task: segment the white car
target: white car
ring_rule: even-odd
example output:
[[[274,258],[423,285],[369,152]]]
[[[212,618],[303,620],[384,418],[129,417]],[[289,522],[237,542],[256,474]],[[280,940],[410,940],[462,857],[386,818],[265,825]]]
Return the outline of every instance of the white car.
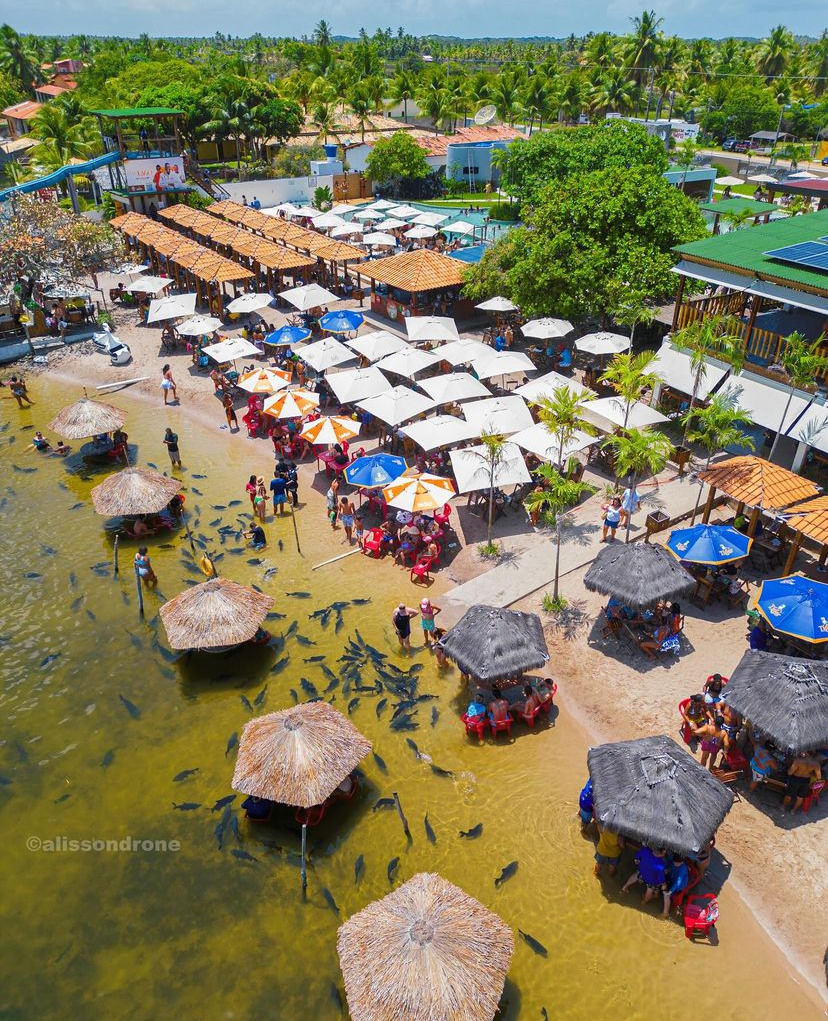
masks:
[[[92,341],[97,351],[109,354],[112,365],[127,365],[132,359],[131,352],[128,346],[120,341],[116,335],[112,333],[105,324],[103,332],[93,334]]]

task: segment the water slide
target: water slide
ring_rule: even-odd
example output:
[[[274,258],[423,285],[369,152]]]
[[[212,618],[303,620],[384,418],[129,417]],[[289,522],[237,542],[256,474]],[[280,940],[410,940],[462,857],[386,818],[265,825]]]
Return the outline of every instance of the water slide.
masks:
[[[98,169],[116,162],[120,160],[120,155],[116,150],[96,157],[88,161],[76,164],[66,165],[47,175],[34,180],[25,182],[0,191],[0,202],[6,201],[15,193],[29,194],[45,188],[54,187],[68,179],[78,175],[87,175]]]

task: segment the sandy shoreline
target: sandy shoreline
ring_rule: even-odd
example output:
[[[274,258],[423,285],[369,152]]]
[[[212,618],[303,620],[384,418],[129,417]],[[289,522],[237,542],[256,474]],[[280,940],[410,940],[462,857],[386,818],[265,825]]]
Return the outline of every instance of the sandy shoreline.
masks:
[[[743,616],[715,609],[702,611],[687,606],[686,634],[690,646],[678,660],[651,665],[611,639],[603,640],[594,625],[602,600],[583,589],[581,569],[562,578],[562,590],[574,603],[577,621],[572,636],[549,624],[548,633],[555,675],[564,681],[562,700],[591,741],[616,740],[656,733],[677,734],[677,701],[699,688],[708,672],[732,670],[745,648]],[[823,968],[825,907],[828,902],[825,849],[828,845],[828,803],[797,819],[789,830],[773,797],[764,794],[757,802],[747,798],[737,802],[720,832],[718,848],[734,866],[727,886],[737,892],[789,961],[824,1003],[825,979]],[[120,369],[110,366],[105,356],[71,348],[50,359],[48,369],[23,368],[27,376],[45,375],[67,386],[67,403],[79,397],[85,384],[90,395],[106,400],[106,392],[96,393],[93,385],[145,375],[150,379],[127,389],[131,398],[163,408],[159,385],[161,364],[171,362],[182,402],[164,410],[174,420],[179,417],[182,448],[186,460],[185,420],[208,430],[227,430],[208,375],[191,371],[189,354],[159,355],[159,329],[133,326],[134,312],[119,314],[116,331],[132,350],[134,363]],[[482,574],[487,568],[472,546],[483,537],[484,525],[473,518],[474,525],[461,539],[465,548],[461,561],[442,571],[433,592],[444,592],[453,582]],[[307,462],[300,468],[303,500],[318,504],[321,522],[324,485],[315,484],[315,463]],[[249,440],[243,428],[238,441],[262,463],[271,461],[271,444]],[[540,613],[541,591],[514,606]],[[522,535],[507,536],[507,548],[520,550]],[[280,325],[284,318],[275,312],[267,317]],[[714,642],[710,642],[710,623],[715,621]],[[163,456],[160,440],[160,428],[158,464]],[[513,531],[518,518],[509,521]]]

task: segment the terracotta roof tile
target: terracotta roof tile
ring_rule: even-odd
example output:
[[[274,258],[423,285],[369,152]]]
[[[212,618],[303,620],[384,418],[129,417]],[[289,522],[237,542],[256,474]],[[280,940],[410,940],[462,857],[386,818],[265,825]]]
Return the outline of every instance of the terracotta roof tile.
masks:
[[[418,249],[413,251],[370,262],[358,269],[359,274],[409,292],[418,292],[441,289],[447,287],[463,284],[466,264],[460,261],[426,249]]]
[[[487,141],[509,141],[526,137],[522,132],[506,125],[480,127],[476,126],[458,128],[454,134],[448,135],[437,135],[415,136],[418,144],[430,155],[434,156],[447,154],[448,145]]]
[[[802,500],[817,496],[819,489],[815,484],[782,467],[755,456],[733,457],[698,473],[699,479],[739,502],[766,510],[781,510]]]

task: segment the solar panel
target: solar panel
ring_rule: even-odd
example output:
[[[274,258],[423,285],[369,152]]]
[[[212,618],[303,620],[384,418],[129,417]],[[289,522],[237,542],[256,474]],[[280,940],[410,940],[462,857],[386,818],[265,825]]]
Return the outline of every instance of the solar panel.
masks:
[[[826,244],[824,253],[798,260],[797,265],[801,265],[822,270],[828,270],[828,246]]]
[[[764,256],[796,264],[810,258],[828,254],[828,245],[813,241],[808,241],[765,252]]]

